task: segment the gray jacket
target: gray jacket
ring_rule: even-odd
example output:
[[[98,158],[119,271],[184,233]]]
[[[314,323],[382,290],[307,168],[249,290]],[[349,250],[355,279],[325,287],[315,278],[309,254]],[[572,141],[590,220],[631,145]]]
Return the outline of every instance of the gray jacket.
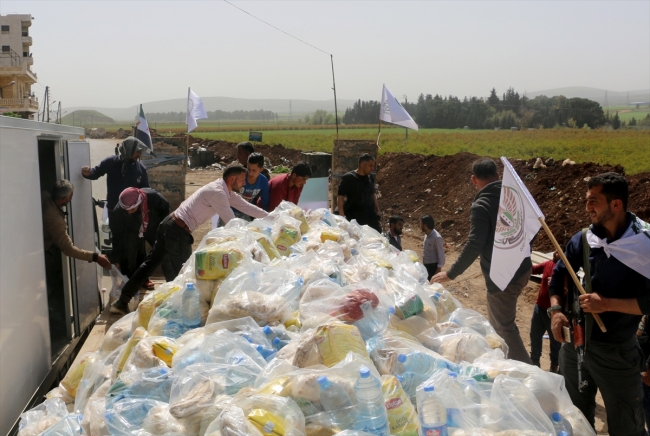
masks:
[[[470,210],[470,229],[467,241],[459,257],[446,274],[453,280],[464,272],[480,254],[480,265],[485,279],[488,292],[501,292],[499,288],[489,277],[496,224],[498,212],[502,182],[497,180],[487,185],[476,194]],[[533,267],[529,256],[522,263],[515,274],[511,282],[516,280]]]

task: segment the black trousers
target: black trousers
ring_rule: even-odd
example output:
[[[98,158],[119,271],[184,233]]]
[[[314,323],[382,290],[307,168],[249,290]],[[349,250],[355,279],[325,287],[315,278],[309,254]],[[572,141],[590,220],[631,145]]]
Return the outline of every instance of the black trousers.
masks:
[[[424,264],[425,267],[428,273],[428,280],[430,281],[431,279],[436,273],[438,263],[433,263],[431,264]]]
[[[189,258],[192,252],[192,245],[194,241],[192,235],[175,223],[169,214],[159,225],[156,240],[151,251],[123,288],[120,299],[127,303],[138,291],[147,279],[150,274],[168,257],[171,267],[164,271],[166,280],[171,281],[178,275],[183,265]]]
[[[589,341],[582,371],[584,380],[588,380],[588,385],[581,394],[578,389],[577,354],[573,344],[566,343],[561,347],[559,359],[567,390],[574,405],[580,409],[593,427],[595,422],[596,394],[599,388],[605,404],[609,434],[613,436],[645,436],[645,422],[642,404],[643,395],[641,385],[642,353],[635,337],[623,343],[611,344],[593,341]]]
[[[536,304],[535,304],[531,322],[530,332],[531,348],[531,360],[535,361],[539,361],[541,357],[543,344],[543,334],[548,333],[550,341],[550,359],[552,365],[557,365],[561,343],[555,340],[551,328],[551,322],[546,310],[541,308]]]

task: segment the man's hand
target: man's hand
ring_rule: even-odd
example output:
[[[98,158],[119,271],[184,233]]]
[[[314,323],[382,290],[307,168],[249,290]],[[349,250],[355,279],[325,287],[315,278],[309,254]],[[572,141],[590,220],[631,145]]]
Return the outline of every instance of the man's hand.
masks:
[[[448,277],[447,272],[439,272],[432,277],[430,281],[431,284],[436,283],[443,283],[452,280]]]
[[[641,374],[643,383],[649,386],[650,386],[650,371],[646,371],[648,372],[642,372]]]
[[[117,263],[112,264],[116,267],[116,269],[120,270],[120,265],[121,264]]]
[[[91,175],[91,168],[88,166],[83,166],[81,169],[82,175],[87,177]]]
[[[580,306],[584,312],[591,313],[600,313],[608,311],[607,304],[607,299],[603,297],[596,293],[587,294],[581,295],[579,297]]]
[[[552,312],[551,317],[551,327],[555,340],[561,343],[565,343],[563,332],[563,327],[569,327],[569,322],[566,316],[559,310]]]
[[[113,267],[112,266],[108,257],[103,254],[99,254],[97,258],[97,263],[104,268],[109,270]]]

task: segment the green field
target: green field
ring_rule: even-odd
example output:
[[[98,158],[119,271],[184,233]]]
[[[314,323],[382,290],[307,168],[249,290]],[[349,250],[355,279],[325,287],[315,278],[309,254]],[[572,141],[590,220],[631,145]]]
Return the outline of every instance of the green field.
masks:
[[[526,159],[543,156],[561,159],[569,158],[578,162],[595,162],[601,164],[622,164],[630,175],[642,172],[650,172],[650,130],[618,130],[551,129],[518,131],[459,130],[422,129],[418,132],[409,132],[409,139],[405,140],[404,129],[387,129],[382,131],[380,146],[380,153],[395,152],[406,152],[424,154],[448,155],[465,152],[496,157],[503,155],[510,157]],[[281,144],[286,147],[308,151],[331,151],[333,142],[336,138],[335,130],[320,130],[316,131],[290,131],[264,132],[263,142],[267,144]],[[248,136],[247,132],[208,132],[192,134],[193,136],[206,139],[220,139],[233,142],[246,141]],[[339,139],[357,139],[376,140],[377,129],[364,129],[362,130],[342,130],[339,135]]]
[[[604,109],[605,113],[608,109],[609,110],[610,115],[614,115],[618,110],[620,120],[622,121],[629,122],[633,117],[638,121],[646,117],[650,112],[650,108],[647,106],[636,109],[635,107],[625,106],[611,106]]]

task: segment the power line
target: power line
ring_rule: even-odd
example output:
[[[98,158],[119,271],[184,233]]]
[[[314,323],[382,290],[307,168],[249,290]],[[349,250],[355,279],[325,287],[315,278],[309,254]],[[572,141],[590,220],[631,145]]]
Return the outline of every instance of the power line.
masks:
[[[233,4],[227,0],[222,0],[232,6],[261,22],[283,33],[288,36],[301,42],[311,47],[328,55],[332,56],[332,54],[325,51],[297,37],[292,35],[285,31],[263,20],[257,17],[245,10]]]

